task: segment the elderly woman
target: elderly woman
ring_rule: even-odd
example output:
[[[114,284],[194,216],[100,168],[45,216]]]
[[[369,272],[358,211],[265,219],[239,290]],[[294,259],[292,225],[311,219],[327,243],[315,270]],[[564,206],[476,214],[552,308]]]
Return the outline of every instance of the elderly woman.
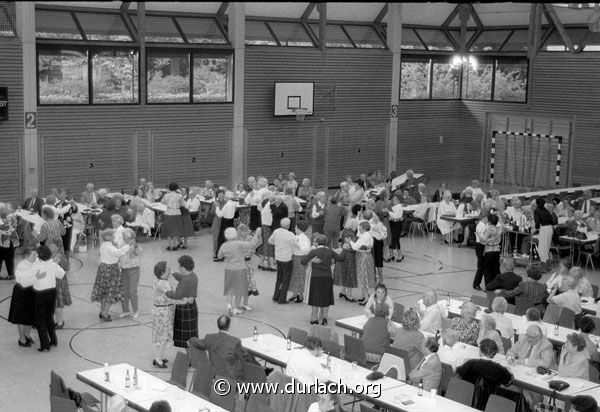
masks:
[[[34,304],[34,294],[32,285],[36,277],[37,271],[35,265],[37,258],[37,250],[29,250],[23,254],[23,260],[17,265],[15,274],[16,282],[13,289],[8,318],[8,321],[13,324],[17,324],[19,336],[18,342],[19,346],[25,347],[29,347],[36,342],[31,338],[30,333],[35,321]]]
[[[417,191],[415,191],[415,200],[419,203],[428,203],[429,201],[429,197],[426,186],[424,183],[418,183],[417,187]]]
[[[589,353],[585,350],[586,344],[585,339],[581,336],[575,333],[567,335],[567,336],[561,352],[558,368],[558,372],[559,376],[567,378],[579,378],[585,380],[590,380],[588,363],[589,357]]]
[[[188,245],[188,237],[194,237],[195,233],[191,216],[190,212],[188,208],[189,194],[189,188],[186,186],[182,186],[180,190],[182,197],[184,201],[184,206],[180,207],[182,224],[183,229],[181,237],[178,242],[178,247],[182,249],[187,249]]]
[[[428,290],[423,294],[422,298],[418,303],[419,310],[421,321],[421,331],[436,334],[443,329],[443,325],[446,315],[438,303],[437,293],[433,290]]]
[[[352,289],[357,287],[356,264],[356,252],[350,248],[346,252],[345,260],[336,263],[334,270],[334,285],[341,286],[341,289],[338,296],[349,302],[355,302],[355,300],[352,296]],[[352,240],[356,240],[356,233],[358,229],[358,214],[361,209],[361,205],[354,205],[351,210],[351,217],[347,219],[344,225],[344,228],[341,234],[342,239],[350,238]]]
[[[14,269],[14,260],[15,250],[20,244],[17,228],[18,221],[16,215],[12,214],[12,207],[9,203],[0,205],[0,271],[2,267],[2,262],[6,263],[8,278],[0,278],[13,280],[15,276]]]
[[[386,261],[396,261],[400,262],[405,258],[401,251],[401,244],[400,239],[402,236],[403,219],[404,211],[403,207],[398,196],[394,195],[392,198],[392,205],[389,211],[390,241],[389,249],[391,252],[391,257]]]
[[[63,224],[59,220],[54,218],[54,212],[52,208],[48,206],[44,206],[42,209],[42,217],[46,221],[42,225],[40,229],[40,234],[35,240],[41,244],[45,244],[46,241],[53,239],[59,240],[62,248],[62,236],[64,235],[65,231]]]
[[[308,229],[308,223],[303,221],[297,224],[295,229],[296,237],[296,245],[294,249],[292,258],[293,262],[293,267],[289,290],[292,294],[292,297],[287,301],[300,303],[303,301],[307,266],[301,263],[302,258],[310,252],[311,248],[311,242],[306,233]]]
[[[55,239],[46,243],[51,251],[53,260],[64,270],[65,274],[62,278],[57,280],[56,289],[56,306],[54,316],[55,314],[55,329],[63,329],[65,323],[63,317],[63,311],[66,306],[72,306],[72,300],[67,275],[70,267],[68,257],[62,252],[61,243]]]
[[[407,351],[409,356],[410,370],[412,370],[417,367],[423,358],[423,351],[422,346],[425,338],[423,334],[420,330],[420,322],[418,314],[414,310],[409,310],[403,314],[402,321],[402,328],[397,329],[392,346]]]
[[[348,182],[344,181],[343,180],[340,184],[340,189],[336,192],[334,196],[338,202],[339,205],[344,206],[348,206],[349,202],[349,188],[350,186]]]
[[[298,188],[297,192],[297,196],[302,199],[307,200],[313,195],[314,191],[314,189],[312,188],[310,180],[308,178],[304,178],[301,185]]]
[[[546,202],[544,198],[540,197],[535,200],[537,206],[534,211],[535,228],[539,230],[538,237],[539,242],[538,245],[538,253],[542,264],[547,267],[549,256],[550,244],[551,246],[553,231],[553,224],[552,217],[549,212],[544,206]]]
[[[393,315],[394,303],[388,293],[386,285],[382,283],[380,283],[375,286],[375,292],[369,298],[365,307],[365,314],[367,317],[371,317],[375,315],[375,308],[384,303],[387,307],[387,313],[386,318],[391,319]]]
[[[220,229],[221,221],[221,217],[216,215],[216,210],[222,209],[225,205],[224,191],[219,189],[215,193],[215,200],[212,204],[210,213],[213,217],[212,222],[211,229],[213,244],[213,261],[219,261],[218,256]]]
[[[477,340],[479,333],[479,324],[476,319],[476,315],[478,308],[476,305],[470,302],[465,302],[461,307],[461,317],[451,318],[449,328],[455,330],[459,335],[459,341],[470,345],[477,346]]]
[[[174,278],[179,282],[175,291],[169,291],[165,292],[166,296],[171,299],[181,301],[176,304],[173,327],[173,334],[174,346],[184,348],[188,348],[187,341],[193,337],[198,337],[198,311],[196,301],[198,286],[198,276],[193,272],[195,265],[193,258],[188,255],[183,255],[178,258],[179,272],[172,273]]]
[[[273,183],[276,187],[279,192],[283,192],[286,184],[286,180],[284,179],[284,175],[283,173],[279,173],[276,179],[274,179]]]
[[[274,250],[274,245],[270,244],[268,241],[272,233],[273,216],[272,212],[271,203],[274,198],[267,190],[263,194],[263,200],[259,206],[261,217],[263,241],[263,245],[261,247],[261,259],[258,268],[262,270],[273,271],[278,271],[275,267]],[[267,266],[263,265],[266,260]]]
[[[225,235],[225,229],[234,227],[234,219],[237,208],[237,203],[233,199],[235,194],[231,191],[226,191],[224,195],[225,205],[221,208],[216,208],[216,216],[221,218],[217,251],[221,246],[226,240]]]
[[[349,207],[348,214],[348,219],[350,216],[350,211],[353,206],[358,204],[362,206],[362,202],[364,197],[365,191],[364,184],[363,180],[359,178],[355,180],[353,184],[349,190],[348,203]]]
[[[498,348],[498,352],[502,355],[504,355],[505,351],[504,347],[500,333],[496,329],[497,325],[495,319],[491,316],[485,315],[481,317],[479,332],[477,339],[477,345],[484,339],[490,339],[495,342]]]
[[[174,310],[174,301],[166,296],[166,292],[171,291],[171,287],[168,281],[171,271],[167,269],[167,261],[159,261],[154,267],[154,272],[155,278],[152,285],[154,306],[152,312],[153,317],[152,330],[152,342],[155,348],[155,356],[153,360],[153,365],[159,368],[167,368],[165,356],[165,349],[173,344],[173,332]]]
[[[508,303],[504,297],[498,296],[500,297],[495,297],[492,303],[492,308],[493,312],[489,315],[496,321],[496,329],[500,332],[502,337],[507,338],[512,340],[514,333],[514,328],[511,319],[507,316],[505,314],[508,307]]]
[[[443,196],[447,189],[447,187],[445,183],[442,183],[438,189],[435,192],[432,197],[432,202],[438,202],[442,201]]]
[[[486,288],[489,283],[493,281],[500,272],[500,243],[502,236],[502,227],[498,225],[499,217],[495,214],[489,214],[487,218],[487,226],[485,227],[480,235],[480,241],[484,246],[484,251],[482,259],[483,275]]]
[[[256,230],[254,237],[249,241],[244,241],[238,240],[237,230],[232,227],[228,227],[225,231],[226,242],[220,248],[218,254],[218,259],[224,259],[224,294],[228,299],[228,309],[229,315],[232,315],[241,313],[240,304],[242,297],[247,295],[249,290],[245,257],[253,252],[261,243],[261,232],[260,228]]]
[[[366,354],[366,358],[368,362],[379,363],[383,354],[390,345],[389,318],[390,312],[388,304],[384,302],[378,302],[373,308],[373,316],[369,317],[363,328],[362,340],[363,342]]]
[[[159,190],[155,189],[153,182],[147,182],[146,187],[146,189],[144,195],[145,199],[149,201],[150,202],[156,202],[160,198],[161,194]]]
[[[288,179],[286,182],[285,187],[287,188],[291,188],[294,194],[297,192],[298,188],[298,183],[296,179],[296,176],[294,172],[290,172],[288,175]]]
[[[301,211],[302,207],[293,194],[292,190],[289,188],[284,189],[283,203],[286,205],[288,212],[287,218],[288,217],[290,221],[290,231],[294,232],[295,227],[296,223],[296,216],[297,212]]]
[[[453,232],[456,228],[454,223],[450,221],[444,220],[441,217],[445,215],[455,216],[456,212],[456,207],[452,199],[452,195],[450,191],[446,190],[443,196],[441,201],[438,206],[438,212],[437,225],[442,235],[443,243],[450,243],[451,241],[450,236],[453,236]]]
[[[374,243],[373,238],[370,232],[371,226],[368,221],[359,221],[358,237],[355,242],[346,237],[345,243],[351,247],[356,253],[356,264],[357,284],[362,293],[362,298],[357,299],[360,305],[365,306],[367,297],[369,296],[369,289],[374,287],[376,283],[373,256],[371,252]]]
[[[67,189],[61,189],[59,192],[58,201],[56,204],[57,209],[61,210],[59,217],[65,229],[65,233],[62,237],[62,246],[65,254],[69,254],[73,229],[73,214],[78,212],[77,204],[75,202],[70,196]]]
[[[577,281],[576,289],[578,293],[581,297],[593,297],[593,289],[591,284],[585,275],[584,275],[582,267],[572,267],[569,272],[569,276],[570,276]]]
[[[185,207],[185,202],[182,196],[178,191],[179,187],[176,182],[171,182],[168,186],[169,192],[164,195],[160,203],[167,205],[167,209],[164,213],[164,220],[162,232],[169,240],[169,245],[167,248],[168,251],[173,251],[179,249],[179,240],[184,234],[183,222],[181,216],[181,207]]]
[[[588,316],[584,316],[580,318],[577,326],[581,336],[585,341],[587,351],[590,359],[598,358],[598,352],[596,344],[589,337],[590,334],[598,333],[594,330],[596,329],[595,324],[592,318]]]
[[[152,209],[148,208],[141,202],[137,202],[135,205],[136,211],[136,216],[135,221],[129,224],[128,226],[133,227],[141,227],[144,234],[149,237],[151,235],[151,231],[155,226],[155,213]]]

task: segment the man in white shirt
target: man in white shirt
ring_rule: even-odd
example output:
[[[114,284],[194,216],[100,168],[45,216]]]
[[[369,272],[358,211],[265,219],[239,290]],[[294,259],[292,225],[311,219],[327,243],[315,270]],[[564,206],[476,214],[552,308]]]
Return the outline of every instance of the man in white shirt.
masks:
[[[324,191],[319,191],[316,196],[316,201],[313,206],[311,210],[311,216],[313,220],[312,227],[312,233],[319,233],[324,234],[324,220],[326,195]]]
[[[425,309],[420,311],[421,322],[421,326],[420,330],[423,332],[427,332],[433,334],[443,329],[443,322],[444,314],[437,302],[437,295],[435,291],[428,291],[423,294],[422,300]]]
[[[547,299],[548,303],[552,303],[570,309],[578,316],[581,312],[581,304],[579,295],[576,289],[578,281],[573,278],[569,276],[563,277],[563,288],[567,290],[563,292],[558,295],[555,295],[557,289],[555,287]]]
[[[280,304],[287,304],[287,294],[291,279],[293,264],[292,257],[297,245],[296,237],[293,233],[289,231],[290,221],[288,217],[281,219],[281,227],[274,230],[267,242],[275,246],[275,258],[277,265],[277,276],[274,294],[272,299]]]
[[[330,371],[322,365],[319,359],[323,352],[321,340],[317,337],[311,336],[306,339],[305,347],[301,349],[297,349],[293,350],[288,359],[285,374],[305,385],[312,385],[316,381],[321,382],[325,382],[330,379]]]

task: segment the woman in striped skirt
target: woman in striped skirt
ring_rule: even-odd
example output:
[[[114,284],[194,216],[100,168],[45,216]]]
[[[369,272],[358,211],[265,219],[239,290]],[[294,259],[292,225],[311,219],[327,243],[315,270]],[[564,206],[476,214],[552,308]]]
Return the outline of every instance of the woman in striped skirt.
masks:
[[[179,273],[173,273],[173,277],[179,282],[175,291],[168,291],[165,293],[168,298],[176,300],[180,300],[185,299],[185,303],[177,304],[175,308],[173,334],[174,346],[178,347],[187,348],[187,340],[193,337],[198,337],[198,311],[195,299],[197,295],[198,281],[197,275],[193,271],[195,265],[191,256],[187,255],[183,255],[178,258],[179,269]]]
[[[356,242],[351,241],[348,239],[347,241],[352,249],[356,251],[356,268],[358,288],[362,290],[362,298],[356,300],[363,306],[364,306],[369,295],[369,288],[374,288],[375,284],[374,262],[371,250],[373,246],[373,238],[370,232],[370,224],[366,221],[362,221],[359,223],[358,238]]]
[[[340,262],[336,262],[334,270],[334,285],[342,287],[338,296],[349,302],[355,302],[355,300],[352,296],[352,289],[357,287],[356,264],[356,252],[350,248],[345,252],[347,252],[344,260]],[[356,234],[358,227],[358,214],[363,207],[360,205],[354,205],[351,209],[350,214],[351,212],[350,218],[346,219],[343,230],[341,235],[342,239],[349,239],[352,241],[356,241]]]

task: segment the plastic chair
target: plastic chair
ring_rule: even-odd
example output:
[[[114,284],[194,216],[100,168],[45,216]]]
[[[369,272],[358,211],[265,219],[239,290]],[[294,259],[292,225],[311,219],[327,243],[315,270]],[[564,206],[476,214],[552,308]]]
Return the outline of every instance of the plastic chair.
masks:
[[[438,394],[439,392],[442,396],[446,391],[450,380],[455,374],[452,365],[443,362],[441,363],[442,367],[442,376],[440,380],[439,388],[438,389]]]
[[[497,395],[490,395],[485,408],[485,412],[514,412],[516,407],[516,403],[514,401],[501,397]]]
[[[187,349],[187,353],[190,360],[190,364],[193,368],[197,370],[201,368],[210,368],[210,363],[208,357],[208,353],[206,350],[202,350],[194,347],[190,347]]]
[[[209,351],[209,360],[212,367],[215,375],[224,376],[231,378],[235,378],[231,367],[227,361],[219,354],[213,351]]]
[[[206,368],[197,369],[194,374],[191,391],[195,395],[208,400],[210,396],[211,388],[213,380],[212,371],[207,363]]]
[[[367,366],[366,354],[363,342],[361,339],[355,338],[349,335],[344,335],[345,360],[352,362],[357,362],[361,366]]]
[[[221,393],[217,394],[214,387],[214,383],[211,385],[211,389],[209,399],[210,402],[220,407],[229,411],[236,411],[235,407],[237,395],[237,382],[229,377],[217,375],[216,374],[214,382],[220,381],[227,381],[231,389],[228,393],[224,395]]]
[[[360,404],[360,412],[378,412],[378,410],[367,406],[363,404]]]
[[[341,358],[341,354],[342,348],[337,342],[329,340],[322,340],[322,343],[324,351],[332,356],[337,358]]]
[[[263,367],[247,362],[243,362],[243,369],[244,381],[246,382],[259,383],[263,383],[267,382],[267,378],[265,370]]]
[[[532,300],[525,297],[519,296],[515,296],[515,314],[519,316],[522,316],[526,314],[527,309],[531,308],[535,306],[535,302]]]
[[[490,306],[489,302],[487,297],[483,297],[475,295],[472,295],[470,298],[470,302],[476,305],[481,306],[485,308],[489,308]]]
[[[600,336],[600,318],[596,316],[586,315],[586,316],[594,321],[594,329],[591,333],[597,336]]]
[[[464,380],[460,379],[454,376],[450,378],[445,394],[445,398],[446,398],[470,407],[472,406],[473,397],[475,388],[474,384]]]
[[[404,363],[405,379],[400,379],[405,381],[408,374],[411,370],[410,363],[410,358],[408,353],[406,350],[397,348],[395,347],[388,347],[385,352],[384,355],[387,353],[398,357],[402,359],[403,359]]]
[[[512,347],[512,343],[510,339],[501,336],[501,338],[503,345],[505,353]]]
[[[333,331],[333,328],[327,326],[317,325],[313,325],[309,328],[308,336],[314,336],[319,338],[323,341],[324,340],[331,340],[339,343],[338,333]]]
[[[187,388],[187,374],[190,363],[190,360],[186,353],[181,352],[177,352],[176,357],[173,364],[171,377],[168,383],[175,385],[184,390]]]
[[[78,408],[73,400],[59,396],[50,394],[51,412],[78,412]]]
[[[66,399],[70,399],[67,386],[64,381],[62,377],[52,370],[51,372],[50,395],[55,396],[61,397]],[[95,397],[91,394],[87,392],[80,392],[81,399],[85,405],[89,406],[100,405],[100,400]]]
[[[395,379],[405,381],[406,379],[406,373],[404,359],[398,356],[392,354],[387,352],[382,355],[381,361],[377,370],[387,376],[391,377]],[[395,376],[388,374],[392,371],[395,371]]]
[[[292,342],[293,342],[297,343],[301,345],[305,345],[306,339],[308,336],[308,332],[299,328],[291,327],[289,329],[288,335]]]
[[[393,322],[400,323],[402,322],[402,318],[404,311],[404,305],[394,302],[394,310],[391,319]]]

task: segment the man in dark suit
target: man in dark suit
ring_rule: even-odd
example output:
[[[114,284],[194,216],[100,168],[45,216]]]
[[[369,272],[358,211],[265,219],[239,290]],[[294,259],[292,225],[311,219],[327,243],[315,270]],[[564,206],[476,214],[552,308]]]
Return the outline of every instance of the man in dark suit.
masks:
[[[514,259],[507,258],[502,262],[500,267],[501,273],[496,278],[486,285],[486,291],[493,291],[497,289],[512,290],[516,288],[522,281],[522,276],[517,275],[513,272],[514,268]]]
[[[579,210],[583,212],[584,215],[592,213],[594,211],[590,210],[592,207],[597,208],[597,203],[591,200],[592,194],[590,190],[585,190],[582,197],[578,198],[575,202],[575,210]]]
[[[273,219],[271,227],[272,231],[274,231],[281,226],[281,220],[288,217],[288,209],[283,200],[282,196],[278,195],[273,196],[273,201],[271,205],[271,210]]]
[[[41,216],[41,211],[42,207],[45,203],[43,199],[39,197],[37,188],[31,191],[31,197],[26,200],[21,206],[22,210],[27,210],[36,213]]]
[[[429,392],[432,388],[438,390],[442,375],[442,365],[438,354],[437,353],[439,346],[435,338],[429,336],[423,343],[423,351],[424,357],[418,366],[410,372],[409,377],[411,384],[417,386],[421,381],[424,390]]]
[[[219,355],[228,362],[231,370],[235,378],[243,377],[243,363],[244,361],[259,365],[253,357],[248,355],[241,345],[241,340],[237,337],[230,335],[229,330],[231,320],[229,316],[225,315],[221,315],[217,320],[217,324],[219,331],[218,333],[206,334],[204,338],[200,339],[193,337],[188,340],[188,346],[202,350],[208,350],[209,354],[214,353]],[[269,373],[274,369],[265,367],[265,372]]]

